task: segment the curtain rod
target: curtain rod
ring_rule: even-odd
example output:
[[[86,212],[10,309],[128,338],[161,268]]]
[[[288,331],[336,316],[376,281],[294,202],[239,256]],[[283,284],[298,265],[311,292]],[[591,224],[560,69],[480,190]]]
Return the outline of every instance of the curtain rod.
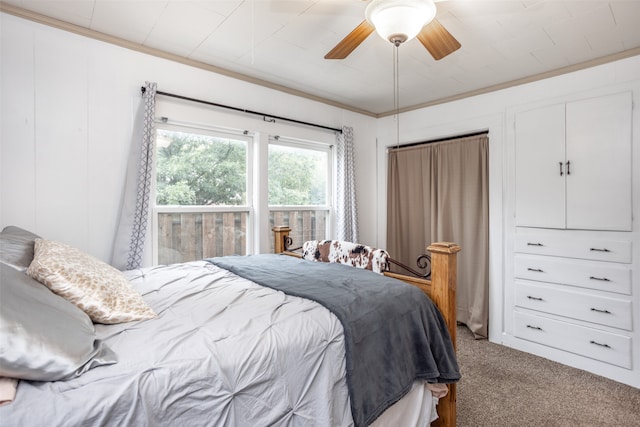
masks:
[[[489,133],[488,129],[487,131],[480,131],[466,134],[456,135],[453,136],[440,138],[432,140],[411,143],[403,145],[402,144],[398,147],[399,149],[429,144],[439,142],[441,142],[458,139],[469,137],[484,135]],[[389,151],[394,149],[397,147],[389,147]]]
[[[184,96],[161,91],[156,91],[156,95],[161,95],[189,101],[232,110],[248,114],[263,116],[263,120],[267,122],[275,122],[276,119],[295,123],[303,125],[315,127],[340,133],[342,133],[341,129],[334,128],[326,126],[278,116],[263,113],[259,112],[226,105],[198,99]],[[141,87],[141,91],[144,95],[145,90],[145,86]]]

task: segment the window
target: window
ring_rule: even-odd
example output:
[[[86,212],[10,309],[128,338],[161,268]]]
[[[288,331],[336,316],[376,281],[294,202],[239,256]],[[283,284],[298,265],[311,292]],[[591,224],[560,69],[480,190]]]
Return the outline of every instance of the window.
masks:
[[[208,124],[210,111],[163,102],[161,114],[170,114],[180,118],[190,117],[194,122],[163,119],[156,124],[155,204],[153,208],[153,258],[155,264],[168,264],[221,256],[268,252],[273,250],[273,234],[271,230],[275,224],[291,226],[294,245],[299,246],[306,240],[327,238],[332,230],[333,174],[334,155],[332,146],[335,136],[331,133],[292,126],[266,124],[261,120],[234,121],[235,117],[222,117],[225,122],[256,127],[254,131],[218,128]],[[275,137],[268,133],[275,132],[288,132],[296,137]]]
[[[330,146],[314,143],[290,141],[280,138],[272,138],[269,143],[268,158],[268,196],[270,228],[276,225],[289,225],[292,229],[291,239],[299,244],[307,240],[323,240],[328,233],[331,209],[330,205],[332,184],[331,179],[331,172],[332,160]]]
[[[245,255],[251,243],[249,230],[251,190],[250,184],[250,139],[239,135],[227,135],[196,129],[161,126],[156,131],[157,154],[156,158],[155,255],[157,264],[166,264],[234,254]]]

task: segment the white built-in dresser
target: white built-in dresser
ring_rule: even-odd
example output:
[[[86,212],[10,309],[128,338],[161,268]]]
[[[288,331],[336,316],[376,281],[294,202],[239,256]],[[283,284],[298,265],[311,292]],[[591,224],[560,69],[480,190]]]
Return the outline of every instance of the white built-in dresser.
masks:
[[[507,224],[505,303],[505,344],[635,386],[640,387],[637,322],[640,313],[634,296],[640,289],[634,282],[638,280],[634,252],[640,250],[633,228],[633,91],[619,91],[563,101],[522,106],[509,112],[511,147],[508,163],[511,180],[508,185],[513,217]]]

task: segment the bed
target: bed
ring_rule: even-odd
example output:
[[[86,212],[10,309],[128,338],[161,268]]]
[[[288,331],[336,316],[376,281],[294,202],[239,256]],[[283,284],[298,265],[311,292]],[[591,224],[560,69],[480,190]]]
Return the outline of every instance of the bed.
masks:
[[[427,280],[384,272],[380,274],[336,263],[315,263],[287,250],[289,227],[274,227],[276,254],[221,258],[147,268],[120,273],[77,250],[11,226],[0,234],[3,257],[1,267],[2,338],[0,352],[0,376],[20,378],[14,401],[0,407],[1,425],[95,425],[364,426],[425,425],[434,418],[434,403],[438,404],[436,425],[455,426],[455,384],[460,377],[455,359],[455,271],[457,246],[449,243],[431,245],[432,279]],[[82,294],[80,304],[68,286],[89,263],[92,269],[80,282],[103,282],[113,275],[113,287],[122,285],[124,305],[106,311]],[[374,314],[392,304],[357,300],[383,289],[381,297],[405,309],[397,316],[371,327]],[[420,334],[410,328],[416,315],[429,339],[412,337]],[[433,384],[447,384],[448,394],[439,399],[433,397]],[[16,325],[22,323],[35,331],[27,340]],[[328,290],[328,277],[343,278],[336,290]],[[104,290],[98,287],[88,287],[90,298]],[[341,300],[354,297],[352,303],[340,309]],[[429,293],[436,306],[431,308],[423,292]],[[361,310],[371,304],[383,304],[374,310]],[[343,318],[360,310],[356,320]],[[343,298],[339,288],[346,286],[350,289]],[[310,300],[308,294],[319,293],[318,301]],[[397,279],[408,281],[414,286],[399,285]]]

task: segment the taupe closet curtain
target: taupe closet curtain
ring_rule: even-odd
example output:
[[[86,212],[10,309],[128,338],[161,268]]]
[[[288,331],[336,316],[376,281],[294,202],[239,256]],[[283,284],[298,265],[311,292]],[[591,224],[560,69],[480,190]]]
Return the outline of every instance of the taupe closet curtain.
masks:
[[[457,321],[467,325],[477,337],[487,337],[488,333],[488,134],[484,134],[390,150],[388,159],[387,249],[394,259],[413,267],[418,256],[424,253],[427,245],[436,241],[448,241],[457,243],[462,249],[458,256]]]

